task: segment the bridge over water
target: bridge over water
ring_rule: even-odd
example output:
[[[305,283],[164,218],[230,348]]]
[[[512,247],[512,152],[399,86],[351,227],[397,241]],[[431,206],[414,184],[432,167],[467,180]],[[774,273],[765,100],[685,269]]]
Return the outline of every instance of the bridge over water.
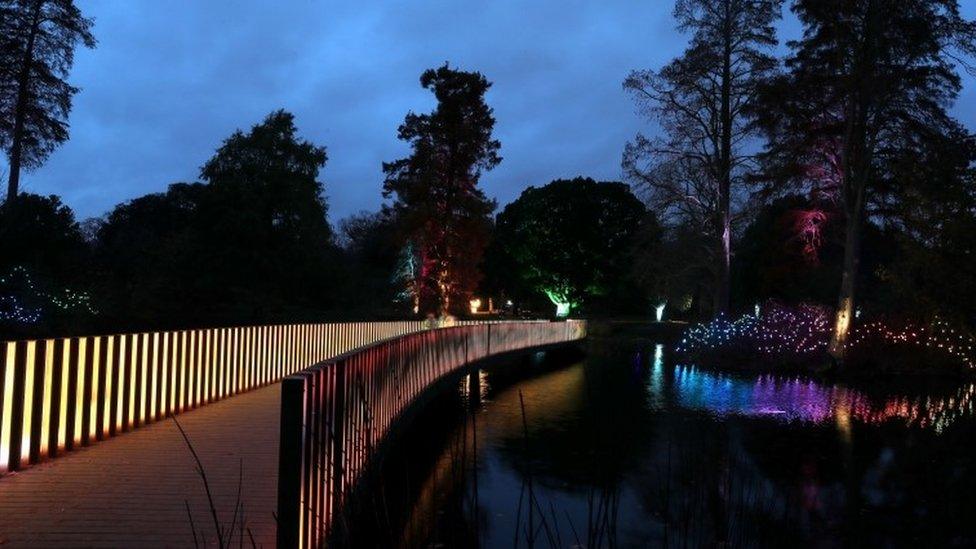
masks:
[[[251,327],[9,342],[0,347],[0,531],[0,546],[170,546],[217,545],[217,522],[225,540],[261,546],[315,546],[327,539],[331,524],[389,430],[432,384],[478,361],[503,354],[564,344],[585,337],[585,322],[517,322],[491,323],[466,322],[450,328],[429,329],[420,321]],[[172,416],[176,416],[206,473],[209,494],[198,473],[195,460]]]

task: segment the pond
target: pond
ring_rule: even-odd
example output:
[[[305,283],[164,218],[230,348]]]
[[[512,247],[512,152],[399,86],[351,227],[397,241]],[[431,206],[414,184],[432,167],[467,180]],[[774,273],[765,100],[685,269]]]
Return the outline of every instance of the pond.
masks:
[[[893,387],[850,387],[791,377],[725,375],[673,362],[666,344],[635,344],[604,349],[595,343],[583,358],[529,357],[514,365],[478,372],[478,385],[467,380],[430,403],[389,452],[365,510],[349,519],[353,544],[416,547],[565,547],[810,546],[976,545],[976,384],[914,383],[910,389]]]

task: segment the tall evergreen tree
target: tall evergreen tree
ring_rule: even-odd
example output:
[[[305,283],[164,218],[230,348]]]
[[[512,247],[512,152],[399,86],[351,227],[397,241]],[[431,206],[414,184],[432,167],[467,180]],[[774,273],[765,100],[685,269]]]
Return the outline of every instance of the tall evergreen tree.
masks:
[[[793,52],[786,63],[788,72],[764,93],[763,112],[770,145],[767,158],[770,173],[782,176],[781,182],[804,185],[833,196],[845,221],[844,261],[830,353],[836,361],[842,361],[855,310],[855,295],[862,231],[871,205],[905,196],[905,183],[892,185],[899,159],[926,156],[923,151],[929,141],[950,135],[958,129],[947,111],[961,88],[956,64],[976,52],[976,26],[960,17],[957,0],[797,0],[792,8],[804,26],[803,38],[789,44]]]
[[[66,81],[73,64],[75,47],[80,43],[92,49],[96,43],[92,32],[93,20],[84,17],[72,0],[0,0],[0,147],[7,153],[9,164],[7,199],[12,200],[19,191],[21,170],[39,167],[56,147],[68,139],[68,119],[74,95],[79,91]]]
[[[665,137],[653,139],[640,135],[626,147],[623,159],[625,174],[648,192],[651,206],[695,225],[713,242],[705,262],[714,266],[714,312],[723,312],[729,308],[729,293],[733,210],[732,206],[735,190],[753,160],[744,151],[744,143],[756,134],[752,109],[758,85],[775,71],[777,64],[768,52],[776,43],[774,23],[780,16],[782,0],[677,0],[674,11],[679,30],[691,33],[691,40],[686,52],[659,71],[645,70],[635,71],[624,81],[624,87],[632,93],[641,110],[663,126]]]
[[[498,153],[501,144],[491,136],[494,125],[493,110],[486,104],[484,96],[491,84],[482,74],[451,69],[446,63],[439,68],[426,70],[420,78],[421,86],[432,91],[437,100],[437,107],[429,114],[408,114],[398,131],[399,139],[411,143],[411,156],[382,165],[385,173],[384,197],[396,197],[391,207],[401,228],[404,241],[410,243],[418,257],[419,271],[411,286],[418,311],[428,313],[465,310],[468,297],[476,288],[481,276],[478,269],[490,233],[490,215],[496,206],[478,186],[481,173],[493,168],[502,160]]]

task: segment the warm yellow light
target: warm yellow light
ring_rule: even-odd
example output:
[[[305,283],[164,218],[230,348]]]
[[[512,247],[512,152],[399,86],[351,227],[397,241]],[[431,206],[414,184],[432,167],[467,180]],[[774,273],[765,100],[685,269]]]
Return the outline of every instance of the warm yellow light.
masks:
[[[180,347],[181,351],[180,356],[180,377],[179,384],[180,390],[177,405],[178,412],[182,413],[186,402],[188,375],[188,369],[187,352],[188,341],[187,332],[180,332]]]
[[[103,424],[101,427],[103,437],[108,437],[110,431],[112,402],[111,396],[113,388],[115,362],[114,364],[115,336],[110,336],[107,338],[106,361],[106,368],[103,374],[105,379],[105,391],[103,397]]]
[[[89,418],[88,433],[90,442],[96,438],[97,426],[98,393],[100,374],[101,338],[95,338],[92,350],[92,378],[88,404],[89,414]]]
[[[476,298],[469,301],[470,311],[472,314],[476,314],[481,306],[482,302],[480,298]]]
[[[156,414],[159,419],[165,417],[168,410],[168,392],[169,370],[169,334],[163,334],[162,339],[162,350],[160,354],[159,367],[159,391],[160,397]]]
[[[148,401],[148,407],[144,418],[147,423],[155,420],[157,409],[157,390],[159,386],[159,378],[158,374],[159,366],[160,342],[158,333],[152,334],[153,349],[150,366],[150,377]]]
[[[16,355],[16,348],[15,343],[10,342],[6,344],[6,352],[3,391],[3,408],[0,417],[2,424],[0,424],[0,473],[7,472],[11,434],[11,423],[14,377],[14,367]]]
[[[26,350],[25,379],[23,402],[23,419],[21,435],[21,463],[24,464],[28,463],[30,454],[30,441],[32,418],[34,383],[34,371],[36,347],[36,342],[30,340],[27,344]]]
[[[134,427],[136,414],[135,410],[136,406],[136,402],[135,398],[136,392],[136,377],[138,358],[139,336],[137,335],[130,338],[132,344],[130,349],[129,368],[129,380],[127,384],[129,388],[128,401],[129,399],[128,416],[128,428]]]
[[[51,409],[53,382],[52,381],[54,356],[54,340],[46,340],[44,347],[44,372],[43,385],[41,429],[40,454],[42,458],[47,456],[49,449],[48,447],[49,443],[51,419],[52,410]]]
[[[123,417],[124,401],[126,396],[124,392],[125,382],[125,375],[126,373],[124,369],[126,353],[127,353],[126,344],[126,337],[120,336],[118,339],[118,354],[119,360],[116,365],[117,373],[116,391],[117,395],[116,408],[116,432],[121,432],[123,428]]]
[[[142,353],[141,352],[140,369],[141,374],[140,381],[140,399],[138,403],[138,413],[136,417],[137,424],[141,425],[145,424],[147,415],[147,402],[148,370],[149,356],[148,349],[150,338],[150,334],[143,334],[141,338],[142,343],[141,347]]]
[[[75,412],[73,439],[74,445],[80,445],[82,438],[82,428],[83,414],[85,403],[84,387],[85,383],[85,365],[87,350],[87,341],[84,337],[78,340],[78,348],[77,361],[75,365],[76,369]]]
[[[58,429],[57,448],[59,452],[66,448],[67,436],[67,430],[66,426],[68,410],[70,374],[70,358],[71,340],[67,339],[63,341],[62,350],[61,375],[61,389],[59,407],[59,420]]]

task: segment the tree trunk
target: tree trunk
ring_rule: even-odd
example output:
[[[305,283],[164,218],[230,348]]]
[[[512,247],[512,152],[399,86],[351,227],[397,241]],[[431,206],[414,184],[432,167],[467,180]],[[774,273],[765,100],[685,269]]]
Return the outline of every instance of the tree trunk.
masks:
[[[35,4],[32,16],[30,32],[24,53],[23,65],[18,76],[18,88],[12,144],[9,154],[9,163],[10,171],[8,179],[7,198],[8,204],[12,204],[19,192],[19,182],[22,165],[23,147],[23,141],[29,97],[28,90],[30,82],[30,73],[33,62],[33,54],[40,18],[41,9],[43,2],[38,0]]]
[[[854,203],[848,209],[845,230],[845,248],[842,278],[833,330],[828,349],[829,354],[838,365],[842,365],[845,357],[846,347],[855,313],[855,299],[856,281],[859,266],[864,194],[864,187],[863,183],[858,186],[854,199]]]
[[[721,148],[719,157],[718,190],[719,209],[717,222],[719,235],[718,250],[718,266],[714,299],[714,312],[718,314],[728,312],[730,304],[731,221],[730,212],[732,138],[733,126],[731,111],[732,75],[731,71],[732,55],[732,37],[733,31],[731,7],[729,1],[725,0],[724,11],[723,32],[724,36],[723,67],[721,86]]]
[[[719,255],[716,278],[716,285],[714,293],[714,311],[716,314],[728,312],[730,305],[730,278],[731,246],[731,227],[729,215],[725,213],[722,217],[720,224],[722,232],[718,246],[718,251]]]

